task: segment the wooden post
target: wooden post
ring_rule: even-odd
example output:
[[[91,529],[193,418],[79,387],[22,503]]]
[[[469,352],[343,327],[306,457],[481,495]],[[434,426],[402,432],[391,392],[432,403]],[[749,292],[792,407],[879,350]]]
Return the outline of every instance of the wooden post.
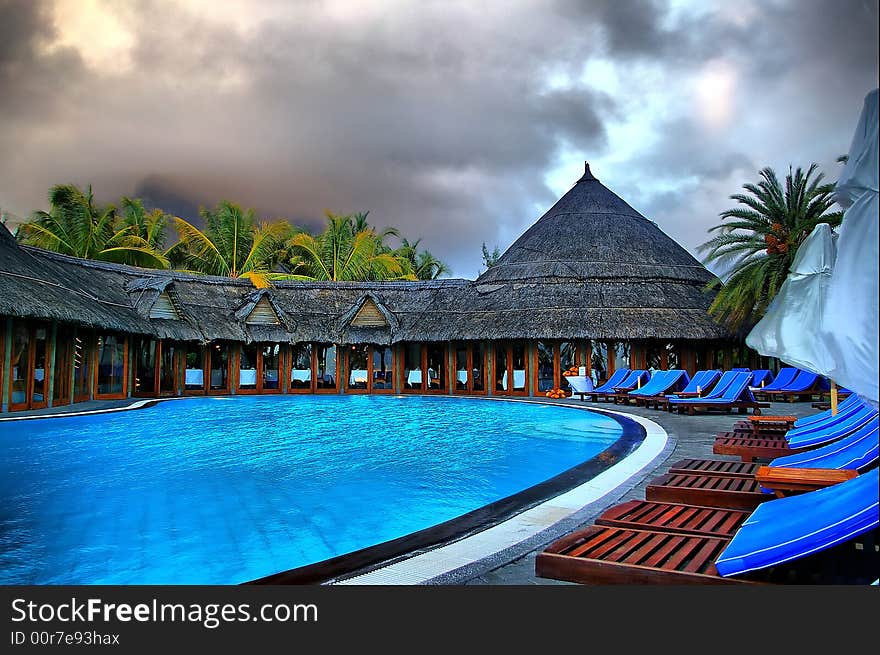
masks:
[[[838,409],[838,398],[837,387],[836,383],[832,379],[831,384],[830,396],[831,400],[831,412],[832,416],[837,415]]]
[[[11,359],[13,332],[13,320],[10,316],[5,319],[5,330],[4,347],[2,355],[3,359],[3,365],[0,369],[2,373],[2,380],[0,380],[0,411],[4,412],[8,411],[8,396],[10,392],[10,381]]]

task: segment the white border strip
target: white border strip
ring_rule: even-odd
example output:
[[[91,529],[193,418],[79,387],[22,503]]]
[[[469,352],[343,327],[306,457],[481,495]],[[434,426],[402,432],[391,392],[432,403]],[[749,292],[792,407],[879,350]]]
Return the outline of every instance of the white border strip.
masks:
[[[667,432],[656,422],[635,415],[590,407],[581,409],[623,416],[640,424],[647,431],[644,440],[632,454],[581,485],[546,501],[490,528],[462,539],[357,576],[329,583],[345,585],[418,585],[444,574],[489,557],[531,537],[610,493],[647,467],[664,449],[668,440]]]

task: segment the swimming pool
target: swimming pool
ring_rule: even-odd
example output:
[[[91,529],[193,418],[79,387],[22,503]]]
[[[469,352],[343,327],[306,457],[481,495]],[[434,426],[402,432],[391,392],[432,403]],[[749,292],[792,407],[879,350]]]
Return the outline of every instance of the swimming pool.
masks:
[[[0,423],[0,584],[235,584],[331,558],[424,529],[520,492],[601,454],[624,434],[624,425],[616,418],[579,409],[533,403],[458,398],[335,396],[193,398],[166,402],[138,411]]]

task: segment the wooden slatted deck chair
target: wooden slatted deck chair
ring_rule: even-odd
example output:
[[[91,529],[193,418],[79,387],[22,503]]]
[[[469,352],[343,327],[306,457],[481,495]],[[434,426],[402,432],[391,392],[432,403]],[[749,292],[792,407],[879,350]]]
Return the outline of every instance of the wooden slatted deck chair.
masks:
[[[594,394],[596,401],[602,400],[607,401],[614,401],[618,395],[627,393],[648,382],[650,377],[648,371],[636,369],[637,370],[631,370],[623,381],[613,386],[610,391],[598,391]]]
[[[731,538],[611,526],[593,525],[565,536],[550,545],[535,557],[535,573],[540,577],[587,584],[749,584],[762,583],[869,584],[876,579],[880,556],[876,545],[878,541],[880,478],[875,471],[827,489],[766,502],[752,512]]]
[[[793,367],[782,367],[779,371],[773,381],[762,388],[754,391],[756,397],[760,400],[767,400],[766,394],[775,391],[783,389],[787,385],[791,383],[797,376],[801,369]]]
[[[683,398],[693,398],[707,395],[712,392],[722,375],[720,370],[711,369],[698,371],[682,391],[671,394],[665,394],[644,399],[645,406],[650,408],[668,410],[668,396],[673,395]]]
[[[666,474],[651,481],[646,488],[646,500],[747,509],[756,507],[770,497],[769,489],[779,496],[806,491],[842,482],[877,464],[880,459],[880,439],[878,435],[878,420],[876,416],[872,421],[850,435],[827,445],[799,453],[773,459],[769,466],[759,466],[755,471],[754,464],[693,459],[681,461],[672,466]]]
[[[735,409],[744,414],[750,407],[755,415],[761,415],[761,405],[754,397],[748,386],[751,375],[751,372],[727,372],[722,377],[711,394],[703,398],[682,398],[672,395],[668,397],[668,406],[670,411],[687,412],[692,416],[697,409],[729,412]],[[725,376],[729,376],[724,387],[725,383]]]
[[[734,424],[733,432],[744,434],[783,434],[789,430],[796,428],[800,430],[818,426],[829,421],[839,420],[844,417],[853,413],[864,406],[863,402],[856,394],[842,401],[838,406],[837,414],[832,414],[830,407],[826,410],[809,416],[799,418],[787,415],[748,417],[748,420],[740,421]]]
[[[686,370],[674,369],[663,371],[658,371],[654,373],[649,381],[641,387],[628,392],[613,395],[614,402],[627,405],[633,402],[638,406],[645,406],[651,398],[681,391],[689,384],[690,378]]]
[[[633,529],[660,530],[671,533],[724,538],[730,538],[749,516],[750,511],[742,510],[648,501],[633,500],[616,505],[605,512],[594,521],[596,525]]]
[[[792,429],[783,436],[745,436],[734,433],[722,433],[716,436],[713,446],[713,454],[738,456],[745,462],[760,460],[767,460],[807,450],[830,443],[855,432],[877,418],[877,409],[863,405],[854,412],[839,415],[832,420]]]
[[[596,401],[599,394],[610,393],[614,393],[614,387],[623,382],[625,378],[629,375],[631,369],[625,368],[617,369],[605,383],[582,395],[582,400]]]
[[[767,386],[759,391],[767,400],[771,400],[793,402],[797,400],[811,400],[813,395],[822,393],[830,390],[830,384],[827,379],[810,371],[801,370],[792,382],[780,389],[767,390]]]

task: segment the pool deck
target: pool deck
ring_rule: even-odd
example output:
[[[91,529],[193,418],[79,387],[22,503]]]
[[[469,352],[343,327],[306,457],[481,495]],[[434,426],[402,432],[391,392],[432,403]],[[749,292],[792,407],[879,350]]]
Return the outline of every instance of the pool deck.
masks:
[[[645,499],[645,487],[650,480],[666,471],[670,464],[684,458],[708,458],[738,461],[737,458],[713,454],[712,447],[716,433],[731,430],[735,422],[745,417],[735,412],[728,414],[698,414],[693,416],[635,407],[616,406],[612,403],[583,402],[578,399],[568,399],[560,402],[596,408],[607,408],[650,419],[662,426],[668,434],[668,443],[662,456],[629,480],[577,515],[575,520],[559,526],[538,543],[531,544],[527,552],[505,557],[489,558],[476,564],[469,570],[431,581],[431,583],[467,585],[567,585],[572,583],[536,577],[534,570],[535,555],[561,535],[591,524],[605,510],[621,502]],[[807,416],[819,412],[808,402],[785,403],[775,402],[761,412],[764,416],[780,415]]]
[[[736,459],[712,454],[712,446],[716,433],[732,430],[733,423],[745,417],[737,413],[682,415],[636,407],[582,401],[578,399],[554,400],[535,398],[529,400],[623,413],[642,421],[649,435],[642,447],[623,461],[632,460],[627,467],[621,467],[627,477],[621,479],[620,471],[599,477],[572,491],[547,501],[544,506],[525,511],[506,522],[465,539],[375,567],[369,572],[351,575],[336,581],[343,584],[520,585],[571,584],[537,577],[534,572],[535,555],[549,544],[565,534],[592,523],[596,517],[613,505],[632,499],[644,500],[646,483],[665,471],[671,463],[684,458]],[[143,398],[114,401],[91,401],[69,406],[3,415],[0,419],[28,417],[44,417],[121,410],[129,406],[151,404]],[[762,414],[805,416],[816,413],[810,402],[772,403]]]

